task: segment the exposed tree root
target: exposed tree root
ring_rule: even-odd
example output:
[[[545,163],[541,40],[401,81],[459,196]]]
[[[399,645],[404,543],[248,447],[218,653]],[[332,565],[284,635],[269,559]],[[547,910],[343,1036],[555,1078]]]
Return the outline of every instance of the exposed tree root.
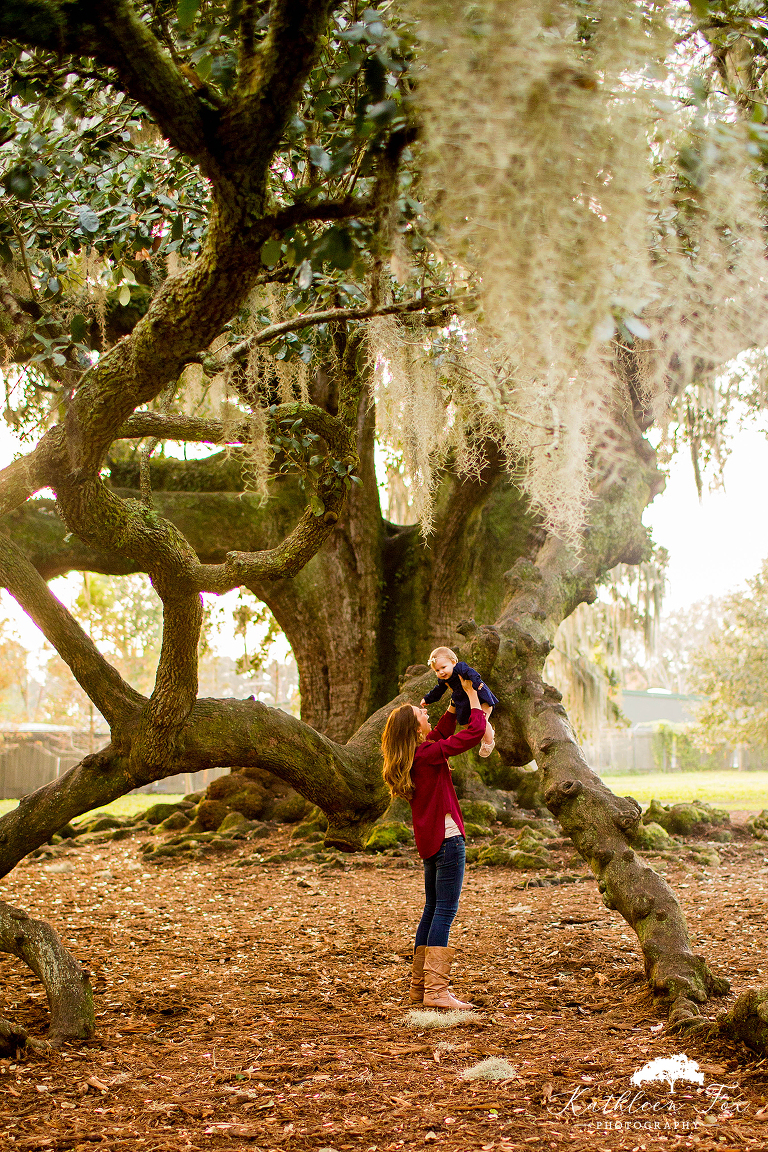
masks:
[[[14,1057],[29,1044],[29,1035],[23,1027],[13,1024],[4,1018],[0,1018],[0,1057]]]
[[[0,901],[0,951],[10,953],[25,961],[42,983],[47,994],[51,1015],[49,1038],[50,1045],[57,1046],[66,1041],[87,1039],[93,1035],[95,1027],[93,997],[88,974],[64,947],[59,936],[50,925],[43,921],[34,920],[21,910]],[[40,1048],[40,1042],[32,1041],[23,1029],[1,1022],[0,1027],[0,1043],[6,1043],[13,1052],[26,1044]]]
[[[375,824],[375,820],[380,813],[376,812],[376,816],[368,819],[364,818],[357,820],[345,820],[340,817],[334,818],[333,814],[328,814],[328,827],[324,839],[324,845],[329,848],[334,848],[344,852],[354,852],[362,850]]]
[[[718,1018],[717,1027],[720,1034],[729,1038],[743,1042],[750,1049],[762,1057],[768,1056],[768,987],[762,987],[744,992],[727,1013]]]

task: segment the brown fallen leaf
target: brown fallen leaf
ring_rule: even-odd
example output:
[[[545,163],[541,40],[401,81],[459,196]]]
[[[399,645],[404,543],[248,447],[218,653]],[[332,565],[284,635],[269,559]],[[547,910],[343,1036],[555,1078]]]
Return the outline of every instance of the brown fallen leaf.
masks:
[[[105,1083],[101,1081],[94,1075],[85,1080],[87,1085],[101,1092],[108,1092],[109,1086]]]

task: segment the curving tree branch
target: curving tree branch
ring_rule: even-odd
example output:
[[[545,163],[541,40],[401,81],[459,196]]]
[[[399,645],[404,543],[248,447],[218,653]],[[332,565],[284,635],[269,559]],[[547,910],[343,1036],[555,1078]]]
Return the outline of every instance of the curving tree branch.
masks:
[[[145,702],[145,698],[128,684],[100,653],[90,638],[50,590],[43,579],[20,551],[7,537],[0,535],[0,584],[7,589],[38,627],[68,665],[73,675],[110,725],[122,723],[134,716]]]
[[[246,173],[254,163],[260,167],[262,157],[276,147],[287,123],[287,112],[298,98],[310,69],[318,53],[319,39],[338,0],[270,0],[268,32],[258,49],[253,44],[251,22],[247,19],[241,31],[241,67],[237,89],[222,117],[218,137],[229,158],[229,163]]]
[[[210,376],[225,370],[231,363],[245,360],[251,350],[255,347],[272,342],[282,335],[314,325],[337,323],[343,321],[368,319],[379,316],[398,315],[435,309],[454,308],[459,305],[473,302],[477,298],[469,293],[451,297],[439,297],[423,293],[417,297],[396,303],[344,309],[336,308],[301,315],[269,326],[228,349],[223,358],[201,356],[194,358],[205,367]]]
[[[246,418],[230,426],[221,421],[175,414],[163,415],[151,412],[139,412],[128,418],[118,432],[116,439],[142,438],[148,436],[158,439],[209,443],[246,444],[254,439],[254,423]],[[272,430],[283,421],[300,420],[305,427],[323,438],[329,447],[344,453],[350,450],[350,430],[344,422],[318,406],[297,401],[274,405],[269,411],[269,420]]]
[[[115,71],[119,87],[149,110],[173,146],[197,160],[203,168],[211,168],[212,157],[206,137],[205,111],[194,91],[184,79],[149,28],[138,17],[133,5],[124,0],[71,0],[66,5],[46,0],[17,0],[0,8],[0,36],[61,55],[94,57]]]
[[[90,1039],[95,1030],[95,1013],[89,975],[64,947],[58,934],[45,922],[32,919],[21,910],[0,901],[0,951],[15,955],[27,964],[43,984],[48,998],[51,1015],[49,1038],[51,1046],[57,1046],[67,1041]]]

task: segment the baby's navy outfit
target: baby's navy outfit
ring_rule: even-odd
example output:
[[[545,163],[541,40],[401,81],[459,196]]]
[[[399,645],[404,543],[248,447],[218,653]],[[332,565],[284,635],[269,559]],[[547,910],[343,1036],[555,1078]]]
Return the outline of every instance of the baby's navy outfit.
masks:
[[[460,681],[460,676],[471,681],[477,692],[480,701],[494,707],[498,704],[498,700],[485,684],[477,671],[466,663],[460,660],[454,667],[453,672],[449,678],[445,680],[438,679],[437,685],[424,696],[425,704],[431,704],[440,699],[450,685],[452,692],[452,702],[456,711],[456,719],[458,724],[466,724],[470,721],[471,709],[469,699]]]

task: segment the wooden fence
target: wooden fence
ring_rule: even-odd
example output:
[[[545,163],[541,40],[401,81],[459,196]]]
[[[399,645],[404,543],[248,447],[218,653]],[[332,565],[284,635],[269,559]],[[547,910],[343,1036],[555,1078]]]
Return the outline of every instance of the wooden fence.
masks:
[[[66,755],[58,755],[36,744],[22,743],[0,752],[0,799],[16,799],[36,790],[64,773],[82,759],[82,754],[73,753]]]
[[[65,773],[86,755],[85,751],[70,751],[60,754],[49,750],[37,743],[21,742],[5,749],[0,748],[0,799],[18,799],[49,783]],[[227,768],[221,768],[181,774],[144,786],[136,791],[142,793],[185,794],[204,790],[213,779],[227,772]]]

